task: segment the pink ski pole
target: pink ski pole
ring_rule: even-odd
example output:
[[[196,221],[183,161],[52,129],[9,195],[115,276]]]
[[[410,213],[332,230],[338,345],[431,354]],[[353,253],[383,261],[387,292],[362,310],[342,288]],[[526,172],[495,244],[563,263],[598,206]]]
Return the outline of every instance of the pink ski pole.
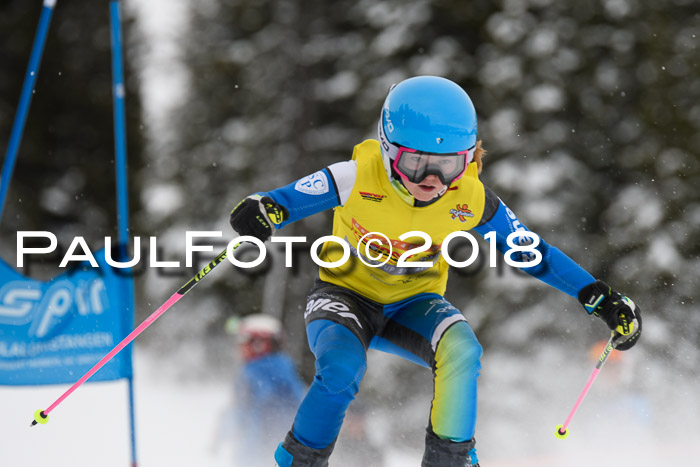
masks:
[[[601,369],[615,348],[615,334],[614,330],[611,336],[599,358],[594,369],[572,409],[564,423],[564,424],[557,426],[555,436],[560,439],[564,439],[568,437],[568,427],[575,414],[592,385]]]
[[[47,408],[43,410],[39,409],[34,414],[34,418],[31,423],[30,427],[39,424],[46,424],[48,421],[48,415],[71,394],[91,377],[118,353],[161,316],[166,311],[177,302],[195,286],[212,270],[226,258],[229,252],[229,248],[227,248],[201,270],[176,292],[169,299],[147,318],[118,344],[54,402]],[[238,243],[230,247],[231,251],[235,250],[242,243]]]

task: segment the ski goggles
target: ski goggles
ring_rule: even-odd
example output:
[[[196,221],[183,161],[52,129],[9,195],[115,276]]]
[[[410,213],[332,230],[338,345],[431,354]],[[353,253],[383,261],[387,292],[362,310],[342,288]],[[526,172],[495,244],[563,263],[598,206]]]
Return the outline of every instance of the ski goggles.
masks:
[[[441,154],[423,152],[399,146],[398,152],[392,166],[399,175],[406,180],[413,183],[418,183],[425,179],[428,175],[434,175],[438,177],[443,185],[448,186],[463,175],[467,166],[473,159],[476,146],[464,151],[455,153]]]

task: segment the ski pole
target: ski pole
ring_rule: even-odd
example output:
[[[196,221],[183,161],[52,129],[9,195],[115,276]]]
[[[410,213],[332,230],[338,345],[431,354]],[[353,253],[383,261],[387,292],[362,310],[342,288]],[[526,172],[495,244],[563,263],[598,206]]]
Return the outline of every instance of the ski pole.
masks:
[[[568,437],[568,427],[575,414],[592,385],[601,369],[615,348],[615,331],[613,331],[611,336],[599,358],[594,369],[567,418],[563,425],[557,425],[555,436],[559,439],[564,439]]]
[[[163,304],[118,344],[54,402],[47,408],[43,410],[39,409],[34,414],[34,418],[31,423],[30,427],[39,424],[46,424],[48,421],[48,415],[72,393],[92,376],[126,346],[154,322],[166,311],[177,302],[195,286],[220,263],[224,261],[228,254],[240,246],[241,242],[228,246],[226,250],[222,251],[214,260],[209,263],[176,292]]]

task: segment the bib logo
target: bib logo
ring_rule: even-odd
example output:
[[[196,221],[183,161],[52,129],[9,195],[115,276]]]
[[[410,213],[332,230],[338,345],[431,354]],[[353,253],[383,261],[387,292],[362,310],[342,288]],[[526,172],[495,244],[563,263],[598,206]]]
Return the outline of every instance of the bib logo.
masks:
[[[360,191],[359,193],[362,199],[376,202],[380,202],[387,196],[368,192],[364,192]]]
[[[463,204],[461,205],[457,204],[455,209],[451,209],[450,212],[452,219],[459,219],[462,223],[466,222],[470,218],[474,216],[473,212],[469,209],[467,204]]]
[[[329,192],[329,183],[326,175],[322,170],[298,180],[295,186],[295,190],[310,195],[321,195]]]

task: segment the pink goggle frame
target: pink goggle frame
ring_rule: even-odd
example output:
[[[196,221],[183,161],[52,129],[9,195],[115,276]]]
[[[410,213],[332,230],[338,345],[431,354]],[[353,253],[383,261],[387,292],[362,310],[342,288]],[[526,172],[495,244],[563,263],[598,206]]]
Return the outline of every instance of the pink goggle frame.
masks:
[[[418,183],[423,180],[429,175],[436,175],[441,181],[443,185],[449,185],[453,182],[461,178],[465,172],[467,167],[473,160],[475,150],[475,146],[469,149],[455,153],[444,154],[428,153],[423,152],[401,146],[398,146],[398,151],[392,165],[395,171],[404,179],[414,183]],[[414,158],[410,162],[406,160],[414,154],[418,154],[419,158]]]

